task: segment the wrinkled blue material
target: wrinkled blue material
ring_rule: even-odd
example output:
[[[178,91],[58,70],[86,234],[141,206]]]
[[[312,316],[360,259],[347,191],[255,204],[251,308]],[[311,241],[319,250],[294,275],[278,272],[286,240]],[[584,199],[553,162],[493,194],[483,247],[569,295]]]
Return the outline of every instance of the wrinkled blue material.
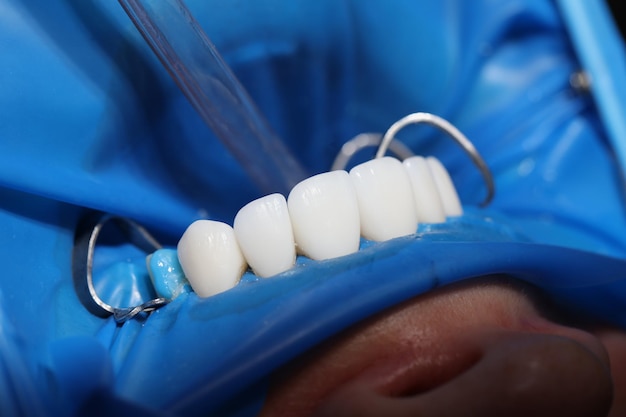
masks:
[[[342,143],[360,132],[383,131],[396,120],[413,111],[429,111],[450,120],[473,141],[496,176],[496,197],[489,210],[469,209],[466,217],[439,227],[422,226],[417,235],[366,247],[352,256],[324,262],[307,262],[273,280],[257,280],[249,275],[233,290],[206,300],[186,293],[144,320],[132,320],[119,327],[113,320],[94,317],[81,305],[72,286],[71,255],[75,225],[89,208],[132,218],[151,229],[165,244],[174,244],[186,226],[201,216],[231,222],[239,207],[260,195],[246,173],[207,130],[115,1],[71,0],[43,3],[32,0],[5,0],[0,7],[0,265],[0,415],[68,415],[110,411],[118,415],[253,415],[263,402],[265,377],[278,366],[332,334],[380,310],[438,286],[487,273],[504,272],[536,284],[567,306],[625,327],[626,216],[612,131],[598,113],[592,97],[572,90],[568,77],[580,68],[581,42],[572,43],[560,11],[551,1],[348,1],[284,2],[276,0],[233,2],[187,0],[188,6],[284,141],[311,173],[327,171]],[[459,149],[427,127],[402,130],[399,138],[418,154],[438,156],[449,170],[466,206],[480,202],[485,194],[480,176]],[[104,272],[132,270],[144,257],[124,246],[99,250]],[[129,291],[119,302],[135,299],[146,273],[127,273]],[[600,31],[614,45],[614,31]]]

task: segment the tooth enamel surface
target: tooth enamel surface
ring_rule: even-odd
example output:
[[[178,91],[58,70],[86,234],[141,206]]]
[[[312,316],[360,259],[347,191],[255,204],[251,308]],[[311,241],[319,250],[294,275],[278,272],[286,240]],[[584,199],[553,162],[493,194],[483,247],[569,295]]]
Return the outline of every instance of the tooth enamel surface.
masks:
[[[401,162],[394,158],[386,157],[365,162],[351,169],[350,173],[357,195],[361,220],[361,234],[369,240],[382,241],[401,236],[412,234],[416,232],[418,222],[413,194],[409,176]]]
[[[438,190],[444,210],[445,214],[450,217],[459,216],[463,214],[462,206],[455,187],[446,168],[441,163],[436,157],[428,157],[426,160]]]
[[[358,251],[360,240],[360,224],[357,198],[350,177],[346,171],[333,171],[316,175],[301,182],[294,187],[288,197],[288,206],[296,243],[300,252],[306,256],[316,260],[321,260],[333,258],[349,254]]]
[[[445,222],[445,213],[438,190],[425,158],[417,156],[404,159],[403,163],[408,173],[412,186],[415,202],[418,220],[421,223],[440,223]]]
[[[232,227],[224,223],[210,220],[198,220],[190,225],[181,238],[177,246],[179,262],[193,290],[201,297],[207,297],[228,290],[236,285],[246,269],[246,262],[238,244]]]
[[[234,220],[234,231],[242,253],[256,275],[263,277],[268,277],[286,271],[294,265],[296,256],[294,238],[286,200],[281,194],[272,194],[250,202],[239,211]]]

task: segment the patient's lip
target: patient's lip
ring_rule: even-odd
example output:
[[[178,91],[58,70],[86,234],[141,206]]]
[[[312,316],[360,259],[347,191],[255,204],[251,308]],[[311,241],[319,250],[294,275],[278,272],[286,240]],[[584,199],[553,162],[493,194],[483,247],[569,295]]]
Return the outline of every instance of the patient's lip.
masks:
[[[458,380],[467,383],[486,369],[497,370],[499,361],[521,353],[531,360],[537,359],[544,371],[551,366],[541,355],[544,351],[553,352],[561,347],[586,364],[587,374],[598,377],[599,388],[610,385],[607,356],[601,343],[588,333],[543,319],[535,308],[527,291],[516,291],[499,281],[487,280],[488,285],[468,283],[440,290],[397,307],[354,329],[334,342],[326,344],[324,350],[314,352],[305,360],[296,362],[268,397],[268,416],[274,415],[276,405],[291,396],[301,408],[277,408],[292,415],[307,415],[328,399],[340,401],[342,395],[375,395],[387,401],[395,398],[411,400],[447,389]],[[554,368],[564,370],[566,359],[554,361]],[[596,395],[601,406],[606,399],[604,395]],[[500,372],[500,377],[506,378],[505,372]]]
[[[428,391],[449,381],[470,368],[481,359],[483,353],[481,348],[478,344],[468,340],[455,340],[446,345],[441,345],[437,348],[418,352],[408,352],[396,354],[385,360],[372,364],[363,372],[354,378],[369,385],[379,394],[391,397],[404,397],[413,396]]]
[[[355,378],[375,389],[378,393],[392,397],[400,397],[411,396],[425,392],[448,382],[472,367],[491,351],[509,344],[543,335],[553,338],[560,338],[574,342],[585,349],[609,370],[610,364],[607,352],[600,340],[586,331],[552,322],[536,314],[524,314],[509,328],[488,328],[483,331],[478,329],[439,339],[431,340],[426,347],[418,350],[389,348],[392,353],[387,357],[371,364]]]
[[[592,334],[583,330],[573,327],[565,326],[551,321],[539,315],[524,316],[520,321],[520,329],[533,333],[548,334],[564,337],[575,341],[598,357],[607,367],[610,366],[609,356],[606,349],[600,340]]]
[[[502,326],[475,327],[453,334],[446,332],[431,334],[431,340],[416,349],[395,350],[391,344],[389,348],[392,353],[378,361],[372,362],[361,372],[341,386],[326,398],[340,398],[342,390],[348,387],[347,393],[361,392],[363,396],[379,395],[383,402],[396,398],[410,398],[419,400],[422,395],[425,401],[444,398],[448,391],[453,395],[469,383],[474,386],[497,387],[504,393],[519,390],[521,398],[528,397],[535,400],[535,393],[549,388],[542,378],[557,380],[581,377],[590,377],[581,385],[594,384],[598,386],[585,395],[578,381],[562,381],[564,387],[553,387],[550,395],[557,397],[571,390],[580,393],[578,400],[585,407],[604,410],[610,402],[610,391],[604,392],[605,388],[610,386],[609,357],[601,341],[588,332],[549,321],[534,311],[522,308]],[[512,363],[518,363],[512,373],[494,370],[510,367]],[[551,401],[538,399],[537,405],[549,407]],[[546,377],[554,372],[570,373],[562,377]],[[509,407],[501,400],[494,400],[494,406]],[[464,405],[459,404],[459,413]]]
[[[393,367],[369,370],[339,385],[335,391],[320,401],[313,415],[339,417],[356,415],[387,416],[430,415],[453,416],[477,415],[538,416],[566,415],[583,417],[608,414],[612,400],[611,380],[608,370],[594,354],[575,340],[557,335],[516,331],[501,330],[484,334],[482,338],[476,339],[483,348],[478,360],[456,362],[465,366],[454,367],[455,363],[449,361],[443,365],[427,364],[427,368],[443,370],[443,377],[428,385],[420,385],[424,380],[423,371],[394,373]]]

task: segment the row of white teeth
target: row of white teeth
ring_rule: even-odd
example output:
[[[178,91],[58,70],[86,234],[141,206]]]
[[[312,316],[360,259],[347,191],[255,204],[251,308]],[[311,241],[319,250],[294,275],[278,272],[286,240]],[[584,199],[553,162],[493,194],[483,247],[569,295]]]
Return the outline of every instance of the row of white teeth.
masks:
[[[342,170],[323,173],[304,180],[293,188],[286,200],[282,194],[272,194],[250,202],[237,213],[232,227],[225,223],[209,220],[198,220],[188,227],[177,245],[178,258],[184,273],[194,291],[201,297],[207,297],[235,287],[248,267],[259,277],[269,277],[288,270],[294,266],[297,253],[315,260],[323,260],[351,254],[358,250],[361,237],[377,242],[416,233],[418,223],[442,223],[448,217],[462,215],[462,209],[457,192],[446,169],[436,158],[415,156],[401,162],[393,157],[374,159],[354,167],[348,172]]]

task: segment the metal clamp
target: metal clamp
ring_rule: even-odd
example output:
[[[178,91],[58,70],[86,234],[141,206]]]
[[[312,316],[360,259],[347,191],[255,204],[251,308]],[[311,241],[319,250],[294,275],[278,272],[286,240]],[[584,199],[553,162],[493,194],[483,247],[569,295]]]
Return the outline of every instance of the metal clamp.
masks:
[[[467,153],[484,178],[487,190],[487,194],[480,206],[488,206],[495,194],[495,190],[494,179],[492,174],[485,162],[470,140],[452,124],[446,120],[440,117],[430,113],[418,112],[406,116],[396,122],[389,128],[385,134],[375,157],[380,158],[384,155],[398,132],[403,128],[410,124],[427,123],[440,129],[446,133],[460,145],[463,150]]]
[[[93,264],[94,254],[98,238],[105,225],[109,222],[117,226],[129,241],[139,248],[149,253],[153,252],[161,248],[159,242],[144,228],[138,224],[128,219],[108,214],[98,213],[93,213],[83,218],[76,228],[72,258],[72,270],[74,286],[80,300],[87,310],[96,316],[105,318],[113,315],[116,322],[122,323],[133,318],[141,313],[148,313],[168,303],[167,299],[159,297],[148,301],[136,306],[121,308],[115,307],[110,305],[100,298],[95,289],[93,281]]]

